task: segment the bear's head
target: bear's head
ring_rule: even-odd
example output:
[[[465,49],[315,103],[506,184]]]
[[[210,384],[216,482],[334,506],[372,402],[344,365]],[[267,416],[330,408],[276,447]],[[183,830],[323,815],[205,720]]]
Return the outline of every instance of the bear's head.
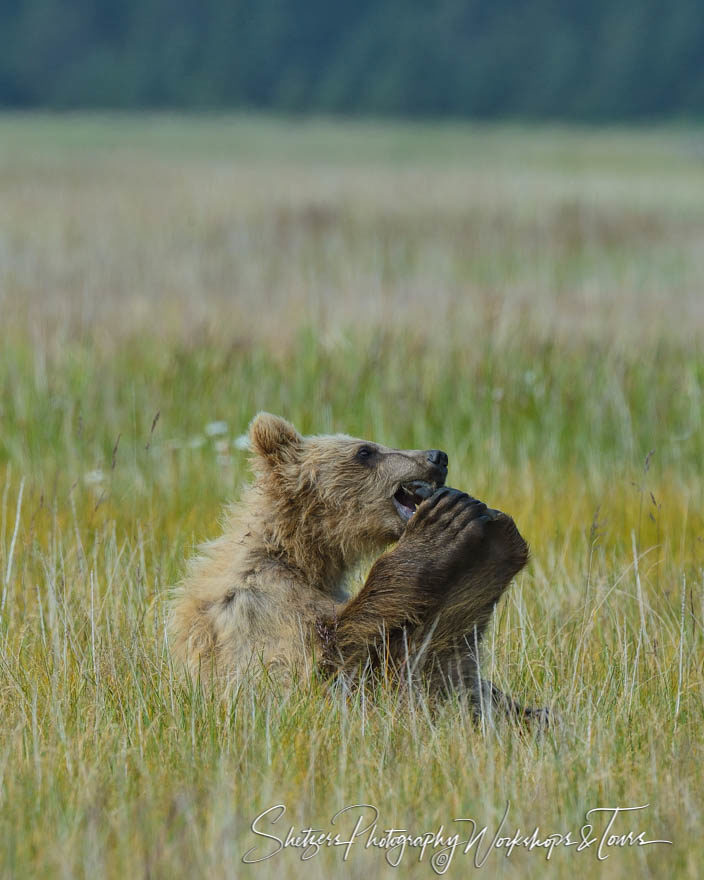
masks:
[[[264,412],[257,414],[250,427],[250,440],[258,487],[264,493],[272,516],[289,524],[292,530],[325,548],[339,546],[347,562],[399,538],[417,506],[446,480],[448,456],[440,450],[400,450],[342,434],[302,436],[287,420]]]

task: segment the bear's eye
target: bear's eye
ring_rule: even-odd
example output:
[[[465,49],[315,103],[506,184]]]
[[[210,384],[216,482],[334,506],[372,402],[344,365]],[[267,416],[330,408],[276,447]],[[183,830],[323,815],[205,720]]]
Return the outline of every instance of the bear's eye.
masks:
[[[364,445],[359,447],[356,453],[357,459],[366,463],[368,463],[374,456],[377,451],[368,445]]]

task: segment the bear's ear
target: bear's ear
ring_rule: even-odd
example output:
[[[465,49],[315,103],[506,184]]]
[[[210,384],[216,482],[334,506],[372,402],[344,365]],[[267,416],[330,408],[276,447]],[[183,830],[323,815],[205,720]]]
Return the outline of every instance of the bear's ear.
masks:
[[[281,462],[291,459],[301,448],[303,438],[289,422],[282,418],[266,412],[260,412],[253,420],[250,425],[249,432],[252,450],[262,458],[272,463]]]

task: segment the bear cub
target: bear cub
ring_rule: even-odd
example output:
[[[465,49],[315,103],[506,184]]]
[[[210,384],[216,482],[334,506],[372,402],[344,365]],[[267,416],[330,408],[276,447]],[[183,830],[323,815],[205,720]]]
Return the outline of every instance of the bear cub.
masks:
[[[446,484],[449,457],[440,450],[400,450],[345,435],[301,436],[288,421],[262,411],[252,421],[249,433],[255,482],[230,510],[223,535],[202,547],[200,555],[192,560],[172,607],[170,626],[172,650],[193,675],[233,682],[262,671],[286,676],[318,673],[356,687],[362,680],[394,679],[400,684],[415,682],[433,697],[459,691],[469,697],[478,713],[494,706],[513,716],[530,717],[535,711],[524,708],[479,675],[479,646],[498,599],[528,559],[528,547],[509,516]],[[345,590],[347,574],[371,554],[378,556],[361,590],[351,598]]]

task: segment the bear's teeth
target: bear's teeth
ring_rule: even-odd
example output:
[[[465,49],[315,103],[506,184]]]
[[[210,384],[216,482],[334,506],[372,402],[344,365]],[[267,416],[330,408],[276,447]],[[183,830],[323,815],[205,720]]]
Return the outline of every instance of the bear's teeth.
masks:
[[[393,501],[399,514],[403,520],[408,521],[412,517],[415,512],[415,505],[412,499],[408,499],[413,506],[409,506],[406,502],[405,492],[402,496],[403,500],[400,499],[394,495]]]

